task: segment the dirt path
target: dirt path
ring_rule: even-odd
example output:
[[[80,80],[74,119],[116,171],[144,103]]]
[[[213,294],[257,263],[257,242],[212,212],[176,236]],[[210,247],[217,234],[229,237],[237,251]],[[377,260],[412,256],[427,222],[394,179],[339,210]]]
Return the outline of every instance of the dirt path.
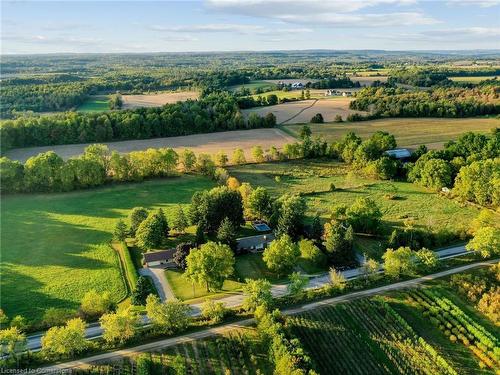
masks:
[[[280,123],[279,125],[282,125],[289,121],[290,121],[297,117],[303,112],[308,109],[309,109],[315,105],[318,101],[318,99],[315,99],[311,105],[307,107],[303,108],[297,113],[288,119]]]

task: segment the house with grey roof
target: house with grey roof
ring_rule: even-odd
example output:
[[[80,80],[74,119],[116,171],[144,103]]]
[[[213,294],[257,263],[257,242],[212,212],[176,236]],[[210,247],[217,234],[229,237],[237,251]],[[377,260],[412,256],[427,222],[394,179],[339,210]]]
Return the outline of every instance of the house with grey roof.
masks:
[[[268,245],[271,242],[275,239],[274,233],[267,233],[269,234],[264,234],[247,237],[237,239],[236,242],[237,243],[236,247],[238,253],[245,252],[260,252],[264,250]]]
[[[176,268],[177,266],[174,261],[174,256],[176,248],[152,252],[148,252],[144,253],[144,262],[147,267],[157,267],[159,266],[163,268]]]

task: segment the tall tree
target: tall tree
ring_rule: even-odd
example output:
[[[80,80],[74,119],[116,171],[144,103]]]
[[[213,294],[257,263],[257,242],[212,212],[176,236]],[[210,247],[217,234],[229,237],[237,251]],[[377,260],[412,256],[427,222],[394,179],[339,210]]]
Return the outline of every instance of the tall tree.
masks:
[[[159,210],[151,212],[148,216],[139,226],[136,233],[136,245],[143,249],[152,249],[161,247],[168,235],[169,229],[168,223],[162,210],[160,208]]]
[[[205,284],[207,291],[214,290],[219,290],[222,286],[225,280],[234,273],[234,265],[235,261],[233,253],[229,246],[212,242],[204,243],[199,249],[193,249],[186,259],[187,266],[185,276],[194,283]]]
[[[119,219],[115,226],[113,233],[113,239],[116,241],[124,241],[127,237],[128,232],[127,227],[125,223],[122,219]]]
[[[148,216],[148,211],[143,207],[134,207],[130,213],[129,215],[130,227],[130,235],[135,238],[136,231],[139,226]]]
[[[106,342],[111,343],[124,343],[135,335],[137,325],[139,324],[139,316],[135,310],[130,307],[119,310],[115,313],[104,314],[99,320],[101,327],[103,330],[103,337]]]
[[[174,212],[172,223],[172,228],[179,232],[184,233],[185,230],[188,226],[188,221],[183,209],[181,205],[178,205],[175,211]]]
[[[88,347],[88,342],[85,337],[85,324],[83,320],[79,318],[75,318],[68,321],[65,326],[59,327],[51,327],[41,339],[42,349],[43,352],[50,356],[71,356],[84,350]]]
[[[292,240],[288,235],[284,235],[271,242],[269,246],[263,251],[263,259],[266,265],[271,271],[276,272],[280,276],[288,272],[296,266],[300,253],[298,246]]]
[[[262,279],[247,279],[245,284],[243,287],[243,293],[244,297],[243,304],[243,308],[248,311],[255,311],[256,308],[260,306],[264,306],[267,308],[271,308],[273,301],[273,297],[271,291],[272,285],[268,280]]]
[[[146,314],[156,328],[163,332],[172,333],[181,331],[188,327],[190,318],[189,314],[190,310],[189,306],[175,299],[162,303],[159,298],[153,295],[148,295],[146,303]]]

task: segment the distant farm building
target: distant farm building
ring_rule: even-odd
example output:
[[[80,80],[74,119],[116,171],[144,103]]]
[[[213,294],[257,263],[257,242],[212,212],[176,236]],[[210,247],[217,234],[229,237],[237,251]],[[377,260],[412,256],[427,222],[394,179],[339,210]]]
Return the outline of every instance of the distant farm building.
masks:
[[[161,266],[163,268],[175,268],[177,267],[173,259],[176,248],[171,249],[153,252],[148,252],[144,254],[144,263],[149,267]]]
[[[274,234],[271,233],[267,234],[259,235],[247,237],[237,239],[237,253],[246,252],[258,252],[262,251],[267,247],[269,243],[273,241],[275,238]]]
[[[394,149],[385,151],[385,154],[396,159],[401,160],[405,160],[411,158],[411,152],[407,149],[400,148],[402,149]]]
[[[294,82],[296,83],[292,83],[291,86],[292,89],[300,89],[304,88],[304,84],[303,84],[300,82]]]
[[[338,96],[349,97],[353,95],[353,93],[349,91],[343,91],[331,89],[329,89],[325,92],[325,96]]]

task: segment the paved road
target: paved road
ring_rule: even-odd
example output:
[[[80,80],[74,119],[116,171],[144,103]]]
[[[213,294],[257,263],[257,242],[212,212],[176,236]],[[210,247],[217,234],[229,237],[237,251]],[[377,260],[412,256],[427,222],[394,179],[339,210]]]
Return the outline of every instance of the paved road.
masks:
[[[79,367],[84,367],[90,364],[102,361],[108,361],[123,357],[133,356],[142,352],[158,350],[185,342],[217,335],[228,331],[247,326],[253,323],[253,319],[247,319],[242,321],[183,335],[153,342],[122,350],[96,355],[78,360],[55,365],[48,367],[42,369],[41,373],[46,372],[52,372]],[[284,310],[282,314],[289,315],[297,314],[323,306],[336,304],[356,299],[414,286],[427,281],[465,271],[469,269],[494,263],[500,260],[483,261],[447,270],[415,279],[400,282],[371,289],[351,293],[317,302],[312,303],[291,309]]]
[[[460,256],[468,252],[463,245],[437,251],[437,253],[441,259]],[[317,288],[327,285],[330,281],[328,273],[326,273],[311,278],[307,287],[308,289]],[[225,304],[229,308],[236,307],[241,305],[244,298],[242,294],[235,294],[218,300]],[[41,335],[28,336],[27,349],[34,351],[41,349]],[[96,338],[102,336],[102,331],[98,324],[94,324],[87,328],[86,337],[90,339]],[[272,293],[274,297],[279,297],[285,295],[287,292],[287,284],[278,284],[272,286]],[[362,275],[362,268],[357,268],[341,272],[347,280],[354,279]],[[196,304],[191,304],[193,317],[199,315],[202,303],[198,303]],[[168,284],[165,279],[166,284],[168,288]],[[383,272],[382,268],[379,272]],[[144,323],[148,323],[146,319]],[[167,298],[170,298],[167,293]]]
[[[139,269],[139,274],[145,276],[149,276],[153,281],[155,287],[158,292],[161,301],[165,301],[170,299],[174,299],[175,297],[171,288],[166,278],[165,273],[165,269],[158,267],[151,267],[149,268],[143,268]]]

